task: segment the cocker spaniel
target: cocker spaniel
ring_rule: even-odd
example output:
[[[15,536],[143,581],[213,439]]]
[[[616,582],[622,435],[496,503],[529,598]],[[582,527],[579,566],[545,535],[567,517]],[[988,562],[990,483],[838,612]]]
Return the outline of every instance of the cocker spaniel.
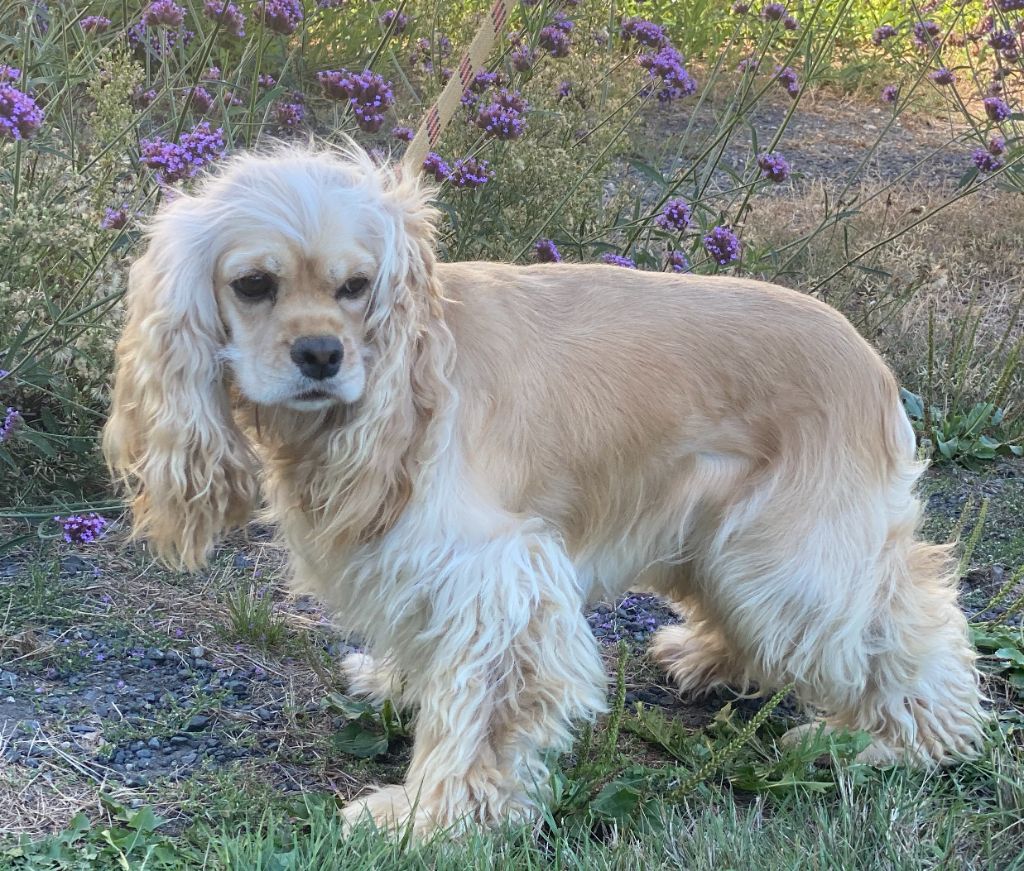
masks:
[[[799,292],[742,278],[654,273],[597,265],[436,262],[431,187],[352,148],[344,153],[297,149],[241,156],[154,216],[146,253],[133,265],[104,452],[131,494],[135,530],[166,562],[195,570],[224,529],[244,524],[262,497],[291,551],[296,588],[316,593],[371,652],[343,663],[356,690],[395,696],[417,709],[413,755],[405,785],[382,788],[348,807],[344,815],[417,831],[536,815],[549,787],[546,751],[568,748],[573,721],[593,717],[605,707],[606,675],[582,610],[586,601],[632,589],[652,589],[685,609],[687,621],[658,631],[652,654],[684,691],[701,691],[720,684],[767,689],[788,684],[823,713],[826,728],[866,730],[872,739],[864,760],[942,763],[978,751],[983,732],[979,685],[948,549],[915,538],[921,510],[913,487],[922,470],[893,375],[875,352],[837,311]]]

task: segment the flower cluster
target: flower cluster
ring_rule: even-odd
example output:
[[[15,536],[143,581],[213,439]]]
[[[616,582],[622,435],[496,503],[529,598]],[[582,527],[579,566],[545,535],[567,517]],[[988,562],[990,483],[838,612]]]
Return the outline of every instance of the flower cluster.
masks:
[[[101,228],[106,230],[113,229],[121,229],[127,224],[128,218],[128,211],[126,207],[122,206],[118,208],[106,207],[103,219],[101,221]]]
[[[561,262],[562,258],[560,252],[552,239],[541,239],[534,243],[534,250],[535,256],[538,262],[547,263],[554,263]]]
[[[666,102],[692,94],[696,91],[696,83],[683,66],[684,59],[681,53],[671,45],[667,45],[656,52],[642,55],[638,59],[638,64],[647,71],[651,78],[660,80],[662,86],[657,95],[659,101]],[[649,94],[653,87],[644,92]]]
[[[920,48],[932,48],[937,44],[937,40],[940,33],[940,27],[935,21],[917,21],[913,27],[913,39],[916,45]]]
[[[147,26],[163,26],[173,28],[178,28],[184,23],[185,15],[185,9],[172,0],[153,0],[143,12],[142,21]]]
[[[875,29],[872,35],[872,41],[874,45],[879,46],[884,42],[895,36],[897,32],[895,27],[888,24],[884,24]]]
[[[735,261],[740,257],[740,242],[731,229],[725,226],[717,226],[708,234],[703,237],[704,248],[720,267]]]
[[[561,100],[569,97],[572,90],[572,83],[568,80],[562,80],[559,84],[556,90],[556,99]]]
[[[980,172],[993,172],[1003,167],[1003,162],[995,155],[988,150],[979,148],[975,150],[972,155],[973,162]]]
[[[668,253],[666,264],[673,272],[681,273],[690,271],[691,267],[688,257],[683,251],[677,250],[673,250]]]
[[[66,517],[54,516],[54,521],[61,524],[64,539],[66,543],[78,544],[91,543],[101,536],[108,524],[107,520],[95,512],[87,515],[71,515]]]
[[[344,70],[319,72],[317,76],[326,96],[348,101],[358,126],[364,131],[371,133],[379,131],[385,120],[384,114],[394,102],[394,95],[391,84],[380,75],[369,70],[357,74]]]
[[[624,268],[636,269],[636,263],[629,257],[615,254],[611,252],[605,252],[600,258],[603,263]]]
[[[621,38],[625,41],[635,40],[638,44],[653,48],[661,48],[669,43],[668,37],[662,27],[650,21],[636,17],[623,19],[620,29]]]
[[[237,38],[244,38],[245,15],[234,2],[229,2],[225,4],[224,0],[206,0],[203,11],[205,16],[221,24],[226,31]]]
[[[470,157],[455,160],[447,179],[457,188],[468,189],[481,187],[494,177],[494,173],[490,168],[487,160]]]
[[[451,173],[451,168],[444,159],[434,152],[429,151],[423,162],[422,168],[424,172],[433,177],[437,182],[442,182],[448,179]]]
[[[37,134],[44,120],[44,114],[32,97],[10,84],[0,84],[0,137],[5,136],[15,140],[28,140]]]
[[[983,103],[987,117],[992,121],[998,123],[1005,121],[1010,116],[1011,112],[1009,105],[1003,99],[996,97],[988,97],[983,100]]]
[[[881,100],[886,103],[895,103],[899,95],[899,87],[893,83],[888,85],[884,86],[881,92]]]
[[[487,106],[480,110],[474,123],[486,133],[496,139],[511,140],[519,138],[526,129],[526,121],[524,117],[527,107],[527,103],[519,92],[502,89]]]
[[[257,82],[259,87],[266,90],[271,89],[276,86],[277,81],[273,75],[269,74],[259,74]]]
[[[552,24],[544,27],[540,30],[537,43],[553,57],[558,58],[566,57],[569,53],[571,48],[571,40],[568,31],[556,24]]]
[[[158,181],[163,185],[171,184],[194,176],[200,167],[220,157],[225,149],[223,129],[211,130],[209,122],[198,123],[190,132],[182,134],[178,143],[167,142],[161,138],[141,141],[140,161],[156,173]]]
[[[293,94],[291,100],[281,100],[275,103],[273,110],[275,120],[279,126],[290,130],[298,128],[305,119],[305,108],[301,94]]]
[[[934,71],[930,74],[930,78],[935,84],[943,86],[948,86],[955,83],[955,76],[953,72],[947,68],[943,67]]]
[[[21,419],[21,413],[16,409],[12,407],[7,407],[5,417],[3,422],[0,426],[0,443],[7,441],[11,434],[14,428]],[[4,372],[5,377],[8,373]]]
[[[101,34],[107,31],[112,23],[111,19],[104,16],[86,16],[79,20],[79,25],[83,32],[93,34]]]
[[[15,81],[21,78],[21,69],[5,64],[0,64],[0,82],[9,81]]]
[[[799,81],[797,72],[791,67],[787,66],[786,67],[776,66],[775,71],[775,78],[784,87],[791,97],[795,98],[799,95],[800,89]]]
[[[397,126],[392,129],[391,134],[394,138],[404,142],[411,142],[415,136],[415,132],[412,128],[405,126]]]
[[[513,50],[510,57],[514,69],[521,72],[530,70],[534,65],[536,61],[536,53],[531,47],[523,45]]]
[[[692,209],[686,201],[680,198],[668,200],[663,210],[656,219],[656,224],[663,229],[682,232],[688,227],[692,217]]]
[[[409,20],[407,15],[395,9],[389,9],[378,18],[380,26],[386,30],[393,26],[393,35],[402,34],[408,26]]]
[[[774,152],[766,152],[758,156],[757,163],[764,177],[769,179],[774,182],[779,183],[783,182],[789,177],[791,170],[789,163],[782,155]]]
[[[283,35],[292,35],[303,20],[303,12],[300,0],[259,0],[254,9],[254,16],[271,30]]]
[[[187,46],[195,35],[193,31],[183,27],[176,29],[162,29],[158,31],[151,31],[144,20],[140,20],[130,27],[128,31],[129,44],[135,50],[141,50],[149,53],[152,58],[162,59],[166,54],[170,54],[179,44],[183,47]]]
[[[190,91],[192,106],[197,113],[204,114],[210,111],[214,105],[214,98],[203,86],[197,86]]]

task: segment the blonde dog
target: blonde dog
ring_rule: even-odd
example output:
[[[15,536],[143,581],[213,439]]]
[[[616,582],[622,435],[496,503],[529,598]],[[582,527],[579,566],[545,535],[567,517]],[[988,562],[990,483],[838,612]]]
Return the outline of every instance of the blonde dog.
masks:
[[[440,827],[534,816],[547,793],[546,751],[568,748],[572,721],[595,716],[605,706],[606,674],[581,608],[590,599],[645,587],[681,604],[689,620],[658,632],[652,654],[684,690],[701,691],[718,684],[765,689],[791,684],[834,728],[868,731],[866,760],[942,763],[977,751],[983,736],[979,686],[947,548],[915,539],[921,508],[912,488],[922,469],[891,371],[839,312],[801,293],[742,278],[660,274],[596,265],[435,262],[432,189],[351,149],[344,154],[298,150],[242,156],[155,215],[145,255],[133,265],[104,452],[130,490],[135,529],[166,561],[190,569],[201,566],[220,532],[246,522],[262,493],[292,555],[297,588],[316,592],[372,652],[344,663],[355,689],[374,695],[396,694],[418,710],[413,755],[405,785],[382,788],[348,807],[344,815],[427,832]]]

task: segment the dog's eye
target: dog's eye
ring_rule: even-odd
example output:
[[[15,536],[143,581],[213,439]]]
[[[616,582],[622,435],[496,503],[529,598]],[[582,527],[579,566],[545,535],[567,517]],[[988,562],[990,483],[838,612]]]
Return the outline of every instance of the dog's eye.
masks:
[[[249,301],[259,301],[273,296],[277,289],[277,281],[273,276],[263,273],[255,273],[235,280],[230,285],[238,296]]]
[[[337,298],[353,299],[361,295],[368,287],[370,283],[369,279],[364,276],[353,276],[340,287],[337,292]]]

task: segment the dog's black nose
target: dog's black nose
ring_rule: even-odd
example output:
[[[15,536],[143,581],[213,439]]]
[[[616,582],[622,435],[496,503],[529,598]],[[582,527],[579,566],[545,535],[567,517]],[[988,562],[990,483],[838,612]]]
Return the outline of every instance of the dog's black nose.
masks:
[[[339,370],[343,354],[343,349],[340,340],[332,336],[301,336],[293,342],[290,353],[291,358],[305,376],[315,380],[322,380],[334,376]]]

